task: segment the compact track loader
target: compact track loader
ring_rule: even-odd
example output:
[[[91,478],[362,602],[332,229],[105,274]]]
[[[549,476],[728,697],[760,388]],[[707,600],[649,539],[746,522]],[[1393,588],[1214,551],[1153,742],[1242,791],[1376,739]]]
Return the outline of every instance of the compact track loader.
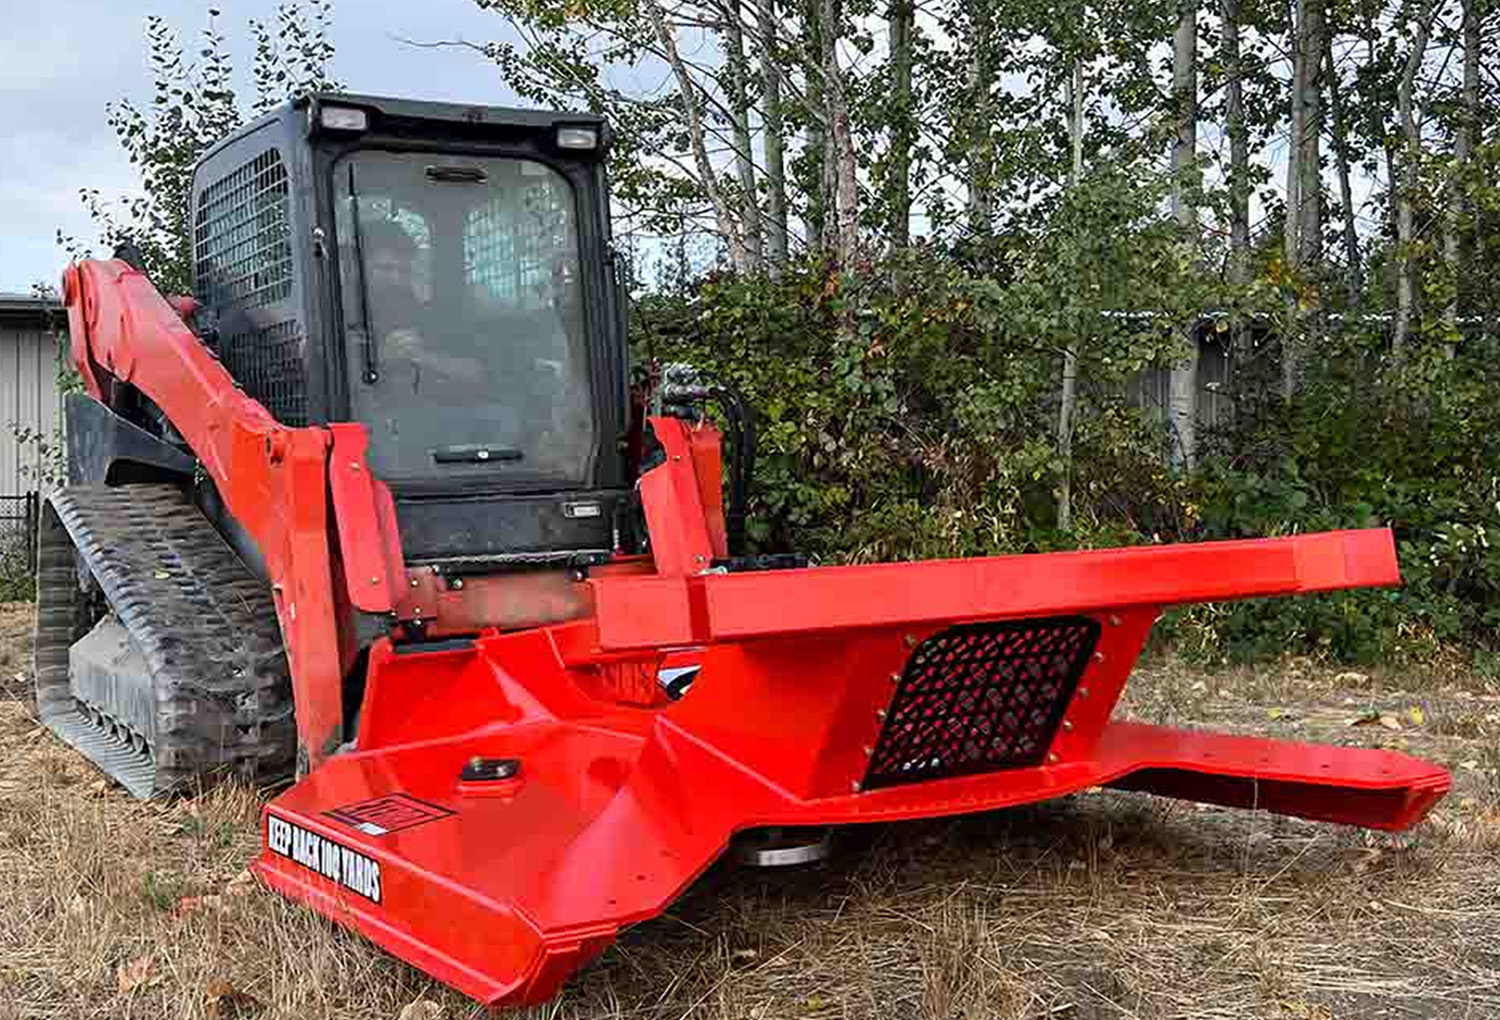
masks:
[[[191,190],[196,296],[165,299],[128,259],[78,262],[64,276],[73,358],[86,390],[66,403],[69,485],[48,500],[40,529],[36,699],[44,722],[140,798],[196,789],[229,775],[257,783],[297,780],[265,808],[259,878],[487,1004],[545,1000],[625,927],[656,915],[731,846],[766,864],[817,856],[828,827],[984,811],[1106,786],[1395,831],[1417,823],[1450,787],[1445,770],[1400,754],[1172,729],[1110,718],[1133,664],[1164,605],[1399,584],[1392,534],[1372,529],[1264,540],[891,565],[810,567],[798,557],[745,557],[739,547],[751,429],[733,428],[727,501],[721,436],[696,409],[707,384],[670,379],[664,413],[643,415],[627,384],[623,301],[611,259],[605,165],[610,129],[597,117],[315,94],[274,110],[205,154]]]

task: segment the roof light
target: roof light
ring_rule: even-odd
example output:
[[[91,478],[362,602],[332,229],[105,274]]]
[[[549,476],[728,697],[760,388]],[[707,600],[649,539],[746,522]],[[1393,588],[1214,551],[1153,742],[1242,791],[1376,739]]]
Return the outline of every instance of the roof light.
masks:
[[[598,147],[599,141],[599,133],[597,128],[592,126],[562,126],[557,129],[556,136],[556,146],[561,149],[584,150],[592,150]]]
[[[319,118],[321,126],[330,130],[353,131],[365,131],[368,127],[368,113],[362,109],[349,107],[324,105],[320,108]]]

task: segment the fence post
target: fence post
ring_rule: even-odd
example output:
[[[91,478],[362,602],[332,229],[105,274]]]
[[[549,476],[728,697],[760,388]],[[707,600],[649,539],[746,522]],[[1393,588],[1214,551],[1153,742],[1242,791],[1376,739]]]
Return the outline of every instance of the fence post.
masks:
[[[35,576],[39,565],[38,560],[39,493],[33,490],[27,493],[25,507],[25,529],[28,564],[31,575]]]

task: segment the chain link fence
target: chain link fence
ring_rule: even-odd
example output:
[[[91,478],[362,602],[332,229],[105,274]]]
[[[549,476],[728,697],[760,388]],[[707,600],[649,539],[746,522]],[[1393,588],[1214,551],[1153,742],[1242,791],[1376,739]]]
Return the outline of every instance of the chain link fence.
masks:
[[[38,493],[30,492],[25,494],[0,496],[0,601],[26,600],[34,597],[38,516],[40,501]]]

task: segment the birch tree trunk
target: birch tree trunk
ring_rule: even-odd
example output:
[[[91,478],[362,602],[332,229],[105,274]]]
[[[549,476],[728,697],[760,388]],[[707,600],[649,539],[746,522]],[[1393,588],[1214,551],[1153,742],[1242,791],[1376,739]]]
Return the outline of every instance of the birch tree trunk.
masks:
[[[1230,244],[1228,270],[1229,280],[1235,287],[1246,287],[1250,279],[1250,232],[1249,203],[1251,187],[1249,173],[1249,141],[1243,102],[1243,66],[1241,58],[1239,0],[1222,0],[1223,48],[1226,79],[1225,83],[1226,125],[1230,149],[1229,194]],[[1231,319],[1231,351],[1235,362],[1247,353],[1242,317],[1236,310]]]
[[[1284,264],[1289,275],[1295,273],[1300,252],[1299,233],[1301,218],[1301,203],[1299,193],[1302,179],[1299,164],[1302,151],[1301,141],[1305,128],[1302,104],[1305,84],[1302,48],[1303,0],[1295,0],[1288,12],[1288,47],[1292,62],[1292,75],[1290,87],[1290,111],[1287,156],[1285,216],[1284,231]]]
[[[1171,156],[1172,178],[1171,205],[1182,237],[1197,248],[1197,213],[1192,196],[1196,163],[1197,117],[1197,0],[1183,0],[1174,39],[1173,82],[1172,98],[1177,125]],[[1171,459],[1178,467],[1190,470],[1195,460],[1199,350],[1196,321],[1189,323],[1186,330],[1187,356],[1171,366],[1169,374],[1169,396],[1168,419],[1176,438]]]
[[[1415,309],[1415,257],[1412,250],[1414,237],[1414,203],[1419,183],[1419,167],[1421,155],[1420,125],[1416,115],[1414,96],[1415,80],[1424,58],[1432,26],[1441,0],[1429,0],[1428,8],[1420,17],[1413,43],[1398,85],[1398,109],[1405,141],[1397,203],[1397,313],[1392,346],[1392,360],[1399,366],[1404,361]]]
[[[1361,286],[1361,261],[1352,195],[1347,129],[1343,108],[1341,81],[1334,61],[1331,38],[1324,38],[1324,70],[1327,80],[1333,145],[1341,204],[1344,211],[1343,233],[1346,287],[1350,308],[1358,306]]]
[[[717,228],[728,247],[732,264],[738,272],[748,272],[747,248],[734,211],[720,187],[707,151],[698,90],[677,48],[674,31],[666,23],[662,9],[656,2],[647,2],[646,9],[658,44],[672,69],[678,92],[678,98],[686,121],[696,170],[714,211]]]
[[[1078,361],[1081,347],[1081,337],[1075,336],[1064,351],[1058,421],[1058,455],[1062,470],[1057,492],[1057,524],[1060,531],[1071,530],[1072,518],[1071,480],[1073,461],[1072,450],[1077,404]],[[1071,154],[1067,185],[1071,191],[1082,177],[1084,92],[1084,73],[1082,56],[1076,56],[1067,90],[1068,105],[1071,113],[1068,124]]]
[[[971,227],[979,231],[988,231],[992,226],[993,207],[991,191],[991,167],[989,141],[990,121],[988,108],[989,86],[982,49],[983,42],[978,31],[973,31],[968,41],[970,46],[967,70],[968,93],[973,104],[972,114],[974,127],[968,154],[968,209]]]
[[[748,71],[742,26],[737,15],[725,19],[724,43],[727,67],[726,84],[735,170],[740,190],[739,200],[740,220],[746,250],[746,272],[760,271],[762,259],[762,230],[750,127],[748,89]]]
[[[837,44],[840,37],[841,14],[839,0],[822,0],[821,25],[822,35],[824,91],[830,129],[826,151],[830,159],[836,193],[838,253],[841,265],[846,273],[854,268],[858,246],[858,191],[857,162],[853,148],[847,100]]]
[[[1301,150],[1298,161],[1300,180],[1298,192],[1300,221],[1298,230],[1299,254],[1298,263],[1303,272],[1314,271],[1322,262],[1323,205],[1321,167],[1323,57],[1325,49],[1325,27],[1324,0],[1303,0],[1302,40],[1300,48],[1303,67],[1303,81]]]
[[[1447,354],[1452,358],[1459,328],[1462,270],[1461,261],[1462,251],[1461,234],[1463,214],[1466,210],[1465,194],[1473,144],[1473,132],[1480,125],[1479,81],[1481,38],[1478,0],[1463,0],[1462,42],[1464,54],[1459,116],[1454,139],[1453,174],[1449,189],[1450,195],[1445,213],[1444,254],[1451,278],[1452,291],[1445,312],[1445,324],[1449,339]]]
[[[892,123],[890,156],[887,162],[889,215],[887,229],[892,249],[900,251],[908,245],[910,237],[911,185],[910,179],[911,155],[916,139],[912,93],[914,8],[912,0],[892,0],[888,16],[891,57]]]
[[[788,257],[788,224],[785,161],[785,132],[781,90],[781,73],[774,44],[778,34],[775,0],[760,0],[758,9],[760,66],[762,79],[762,104],[763,142],[766,188],[766,260],[769,271],[776,276],[784,268]]]

